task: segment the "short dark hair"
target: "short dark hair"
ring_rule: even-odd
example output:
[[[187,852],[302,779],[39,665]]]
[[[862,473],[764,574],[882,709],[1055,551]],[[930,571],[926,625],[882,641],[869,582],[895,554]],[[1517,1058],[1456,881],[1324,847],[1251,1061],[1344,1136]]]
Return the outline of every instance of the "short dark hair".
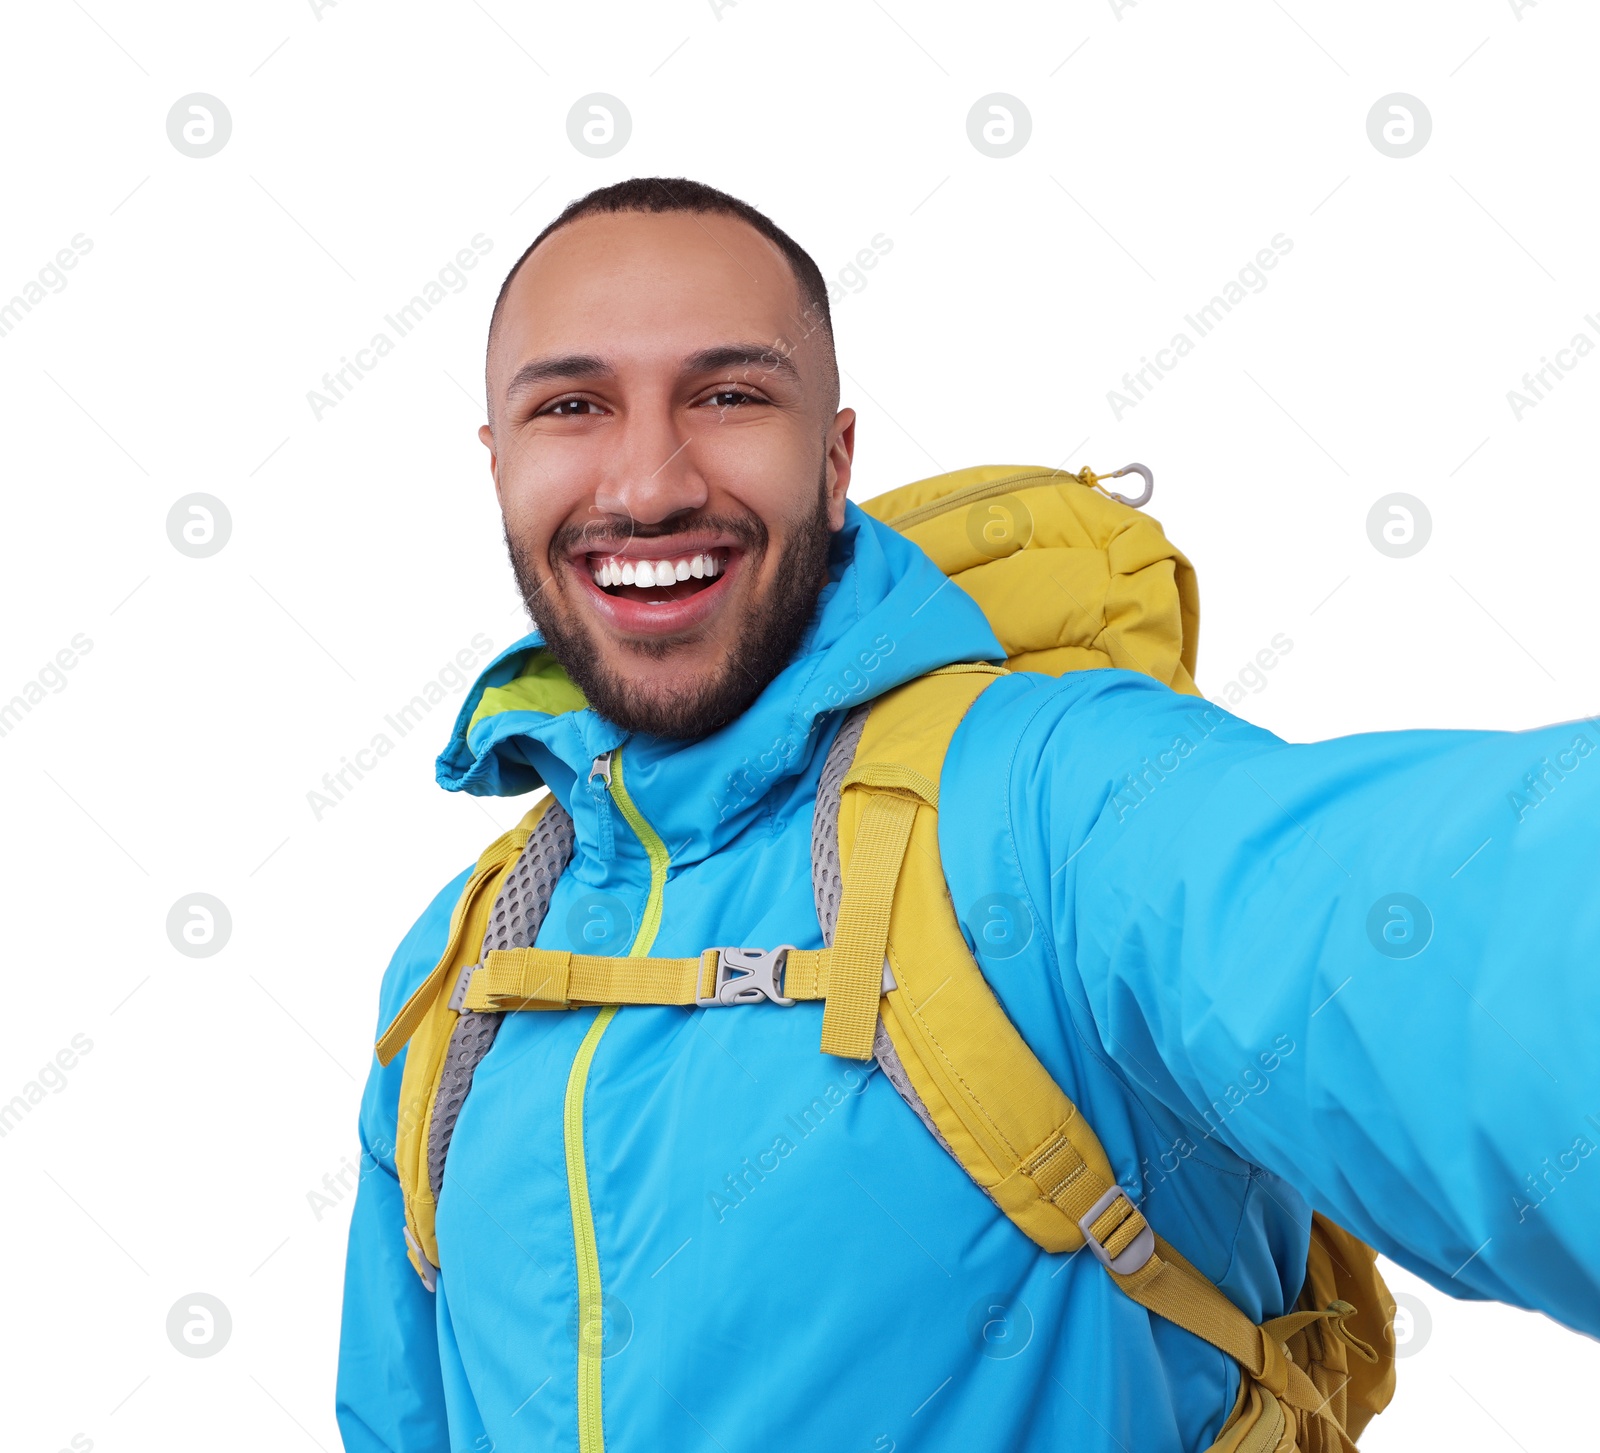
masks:
[[[827,285],[813,258],[767,216],[744,201],[704,183],[685,178],[635,177],[594,190],[570,203],[535,238],[510,269],[500,289],[490,319],[486,349],[486,394],[492,419],[493,397],[487,395],[487,359],[510,286],[528,257],[555,231],[583,217],[600,214],[673,212],[729,215],[744,221],[781,250],[790,264],[810,328],[822,330],[827,346],[825,353],[831,379],[832,413],[837,411],[838,379]]]

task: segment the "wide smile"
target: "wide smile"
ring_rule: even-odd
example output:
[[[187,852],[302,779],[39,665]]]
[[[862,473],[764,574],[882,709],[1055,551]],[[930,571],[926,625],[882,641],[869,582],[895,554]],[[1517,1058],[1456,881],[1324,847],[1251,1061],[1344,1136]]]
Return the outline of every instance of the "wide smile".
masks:
[[[746,553],[735,545],[686,542],[680,549],[667,540],[637,540],[618,552],[591,552],[573,557],[570,562],[592,606],[605,621],[621,634],[656,637],[681,633],[704,623],[717,609],[743,565]]]

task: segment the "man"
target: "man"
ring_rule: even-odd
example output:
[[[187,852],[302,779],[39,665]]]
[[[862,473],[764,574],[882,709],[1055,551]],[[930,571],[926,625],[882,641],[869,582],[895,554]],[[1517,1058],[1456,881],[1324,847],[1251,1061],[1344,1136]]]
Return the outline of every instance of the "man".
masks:
[[[1160,1232],[1256,1322],[1285,1313],[1300,1292],[1313,1207],[1455,1296],[1500,1298],[1600,1334],[1600,1174],[1591,1157],[1600,926],[1589,887],[1600,852],[1600,769],[1581,770],[1597,733],[1586,723],[1522,733],[1401,731],[1295,746],[1216,709],[1204,746],[1132,799],[1121,784],[1169,749],[1194,701],[1129,670],[1003,676],[981,694],[955,734],[939,783],[942,870],[971,944],[997,901],[1023,910],[1015,952],[982,963],[1008,1014],[1087,1119]],[[349,1450],[692,1449],[1203,1449],[1217,1435],[1240,1383],[1227,1357],[1127,1298],[1091,1258],[1044,1253],[983,1195],[872,1064],[818,1054],[819,1003],[721,1011],[658,1006],[505,1014],[455,1126],[436,1214],[440,1270],[431,1291],[409,1261],[394,1156],[402,1056],[372,1071],[360,1115],[365,1167],[351,1231],[339,1384],[339,1421]],[[848,502],[856,416],[841,408],[824,284],[811,259],[767,219],[727,195],[682,179],[633,179],[573,203],[506,278],[489,332],[486,443],[517,583],[539,628],[491,664],[469,694],[438,769],[447,789],[508,796],[547,783],[576,837],[537,936],[539,946],[604,954],[692,955],[713,944],[822,944],[811,884],[812,807],[844,710],[945,664],[1005,657],[983,613],[919,549]],[[441,958],[465,871],[421,914],[384,976],[379,1023],[387,1024]],[[1430,952],[1400,959],[1375,948],[1368,916],[1398,888],[1422,900]],[[579,1301],[604,1308],[602,1356],[580,1360]],[[1538,813],[1506,813],[1531,772],[1547,785]]]

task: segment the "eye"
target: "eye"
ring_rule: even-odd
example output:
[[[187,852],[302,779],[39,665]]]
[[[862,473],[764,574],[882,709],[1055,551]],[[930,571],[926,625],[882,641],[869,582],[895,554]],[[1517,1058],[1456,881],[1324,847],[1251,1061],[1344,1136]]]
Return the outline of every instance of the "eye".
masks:
[[[716,408],[741,407],[745,404],[763,402],[758,397],[738,389],[730,388],[720,389],[705,398],[704,402]]]
[[[583,411],[596,406],[589,400],[577,398],[559,400],[539,411],[537,416],[574,417],[582,416]]]

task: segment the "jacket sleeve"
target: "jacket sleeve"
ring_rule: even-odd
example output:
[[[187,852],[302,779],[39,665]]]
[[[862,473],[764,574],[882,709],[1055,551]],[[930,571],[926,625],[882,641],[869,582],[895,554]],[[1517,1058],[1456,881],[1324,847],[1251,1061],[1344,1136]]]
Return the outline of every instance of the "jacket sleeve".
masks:
[[[1292,745],[1209,704],[1124,671],[1095,671],[1062,681],[1026,732],[1012,767],[1011,813],[1026,882],[1052,929],[1067,993],[1134,1088],[1300,1190],[1315,1207],[1446,1292],[1538,1309],[1577,1329],[1600,1335],[1600,937],[1600,718],[1516,732],[1406,730]]]
[[[404,1050],[385,1068],[373,1060],[360,1111],[360,1178],[348,1242],[337,1385],[337,1420],[347,1453],[435,1453],[450,1446],[437,1340],[435,1303],[405,1255],[403,1202],[395,1168],[395,1135],[400,1084],[405,1060]],[[446,940],[452,910],[471,870],[467,869],[440,892],[401,942],[385,975],[381,994],[380,1031],[434,966]]]

